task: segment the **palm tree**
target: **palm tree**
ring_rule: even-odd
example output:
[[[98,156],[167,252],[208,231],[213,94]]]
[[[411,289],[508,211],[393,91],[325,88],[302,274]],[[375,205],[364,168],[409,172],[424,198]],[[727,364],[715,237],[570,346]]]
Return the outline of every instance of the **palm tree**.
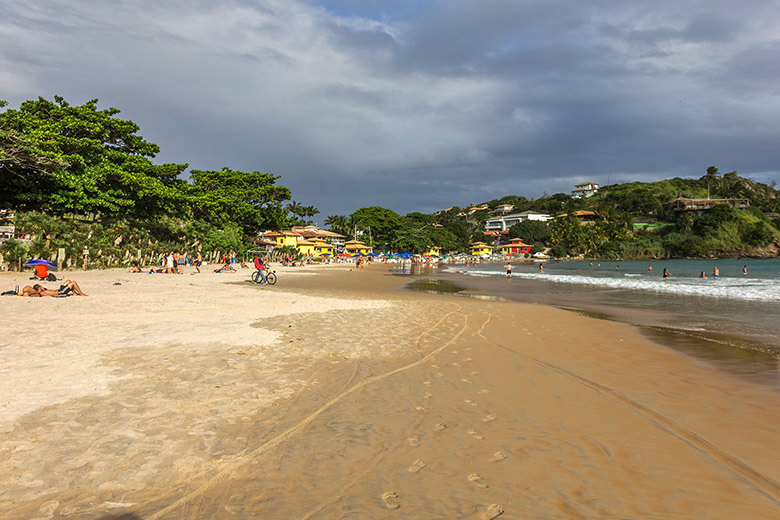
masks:
[[[346,236],[350,235],[350,225],[348,217],[343,215],[333,215],[327,217],[324,222],[325,226],[329,227],[330,231],[337,233],[342,234]]]

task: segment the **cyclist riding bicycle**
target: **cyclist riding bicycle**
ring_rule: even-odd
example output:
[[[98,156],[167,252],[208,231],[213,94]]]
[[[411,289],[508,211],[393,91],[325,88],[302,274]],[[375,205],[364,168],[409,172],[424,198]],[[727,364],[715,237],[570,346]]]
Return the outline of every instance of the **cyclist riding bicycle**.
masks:
[[[267,267],[264,262],[259,256],[254,258],[254,264],[258,271],[263,283],[267,283],[267,279],[266,274]]]

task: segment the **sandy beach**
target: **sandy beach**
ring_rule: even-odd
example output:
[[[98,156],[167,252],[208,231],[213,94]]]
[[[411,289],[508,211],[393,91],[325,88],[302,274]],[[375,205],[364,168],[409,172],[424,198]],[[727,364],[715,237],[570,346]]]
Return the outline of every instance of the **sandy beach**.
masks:
[[[248,284],[249,270],[228,274],[146,275],[115,270],[63,273],[78,282],[89,297],[45,298],[2,297],[3,321],[0,355],[0,519],[30,519],[461,518],[487,519],[598,518],[780,518],[780,393],[770,387],[752,384],[649,340],[630,325],[595,319],[552,307],[405,291],[407,279],[378,264],[362,271],[336,266],[278,269],[279,283],[273,287]],[[33,283],[22,273],[0,273],[2,290]]]

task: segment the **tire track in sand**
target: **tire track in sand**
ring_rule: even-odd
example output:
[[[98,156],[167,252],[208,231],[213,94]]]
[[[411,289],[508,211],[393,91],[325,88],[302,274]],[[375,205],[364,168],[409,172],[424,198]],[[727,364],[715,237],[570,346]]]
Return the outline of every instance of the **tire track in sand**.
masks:
[[[414,368],[426,362],[437,355],[460,338],[468,328],[468,317],[464,317],[462,328],[446,342],[422,357],[411,363],[382,374],[370,377],[354,385],[331,399],[319,408],[301,420],[296,424],[249,452],[232,461],[224,463],[224,468],[194,490],[165,507],[148,516],[147,520],[159,520],[169,513],[178,509],[190,502],[203,496],[205,492],[219,482],[227,480],[239,468],[255,457],[287,440],[310,424],[331,407],[349,395],[364,387],[387,378],[398,373]],[[425,330],[417,337],[416,344],[422,338],[441,325],[450,316],[460,311],[460,307],[446,314],[433,325]]]
[[[609,397],[632,409],[658,428],[710,457],[721,464],[729,470],[751,483],[756,490],[780,506],[780,484],[771,478],[764,475],[744,462],[722,450],[706,439],[676,423],[662,414],[637,401],[630,398],[611,388],[566,369],[526,354],[522,354],[486,337],[483,333],[484,325],[476,334],[487,342],[505,351],[531,360],[540,365],[553,370],[580,384]],[[490,314],[485,324],[494,316]]]

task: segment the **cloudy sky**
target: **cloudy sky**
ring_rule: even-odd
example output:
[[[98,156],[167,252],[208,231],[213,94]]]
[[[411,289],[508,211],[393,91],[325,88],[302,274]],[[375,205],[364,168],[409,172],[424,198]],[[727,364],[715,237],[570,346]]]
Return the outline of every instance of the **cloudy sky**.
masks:
[[[87,1],[83,0],[0,1],[0,97],[16,109],[22,100],[61,95],[73,105],[98,97],[100,108],[115,107],[140,126],[142,135],[162,148],[156,161],[187,163],[194,169],[230,168],[275,173],[301,204],[318,206],[322,215],[347,214],[362,206],[379,205],[401,212],[428,211],[515,194],[534,197],[567,190],[585,179],[603,184],[672,177],[700,177],[710,165],[764,182],[780,181],[780,7],[777,1],[665,0],[602,1],[598,0],[165,0]]]

